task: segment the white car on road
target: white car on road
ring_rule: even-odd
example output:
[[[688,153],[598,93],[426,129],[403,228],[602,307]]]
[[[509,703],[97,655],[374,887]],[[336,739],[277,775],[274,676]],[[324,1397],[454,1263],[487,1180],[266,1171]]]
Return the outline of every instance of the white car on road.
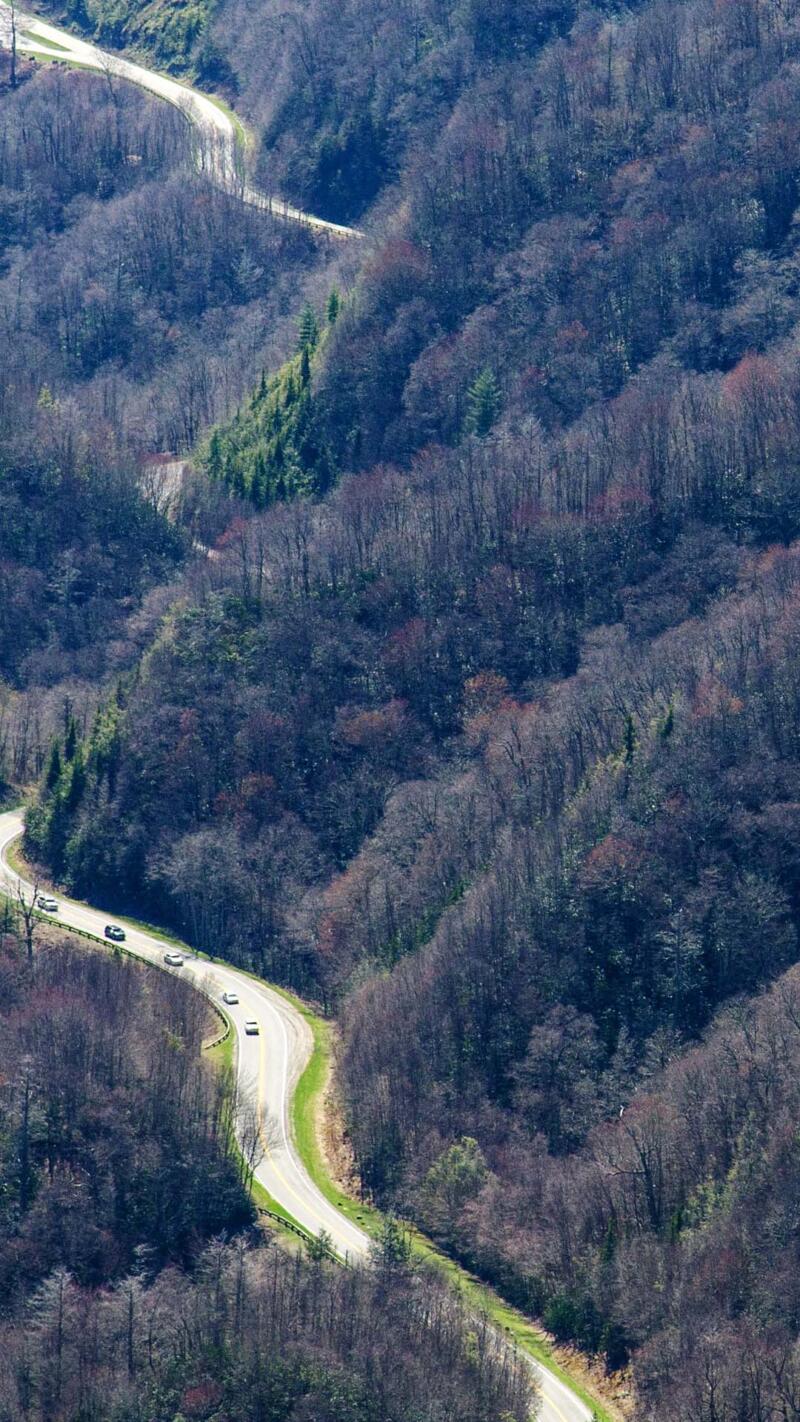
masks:
[[[239,997],[238,993],[232,990],[230,990],[223,992],[222,997],[223,1003],[230,1006],[239,1004]]]
[[[58,912],[58,903],[52,896],[39,894],[36,901],[38,907],[42,910],[51,913]]]

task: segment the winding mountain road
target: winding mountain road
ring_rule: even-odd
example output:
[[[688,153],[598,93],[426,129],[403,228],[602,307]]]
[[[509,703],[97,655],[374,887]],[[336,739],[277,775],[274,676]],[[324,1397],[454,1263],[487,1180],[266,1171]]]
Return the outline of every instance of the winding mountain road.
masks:
[[[294,1088],[311,1054],[313,1039],[307,1023],[291,1002],[265,984],[227,965],[206,962],[185,950],[183,967],[173,970],[164,964],[168,943],[126,922],[125,951],[166,971],[177,971],[221,1008],[230,1021],[235,1038],[239,1115],[237,1126],[243,1148],[248,1151],[256,1130],[260,1151],[253,1175],[280,1207],[310,1235],[326,1232],[338,1257],[349,1262],[366,1261],[370,1239],[323,1195],[304,1168],[291,1135],[290,1112]],[[16,11],[17,52],[62,61],[135,84],[179,108],[196,131],[196,164],[216,185],[251,205],[334,238],[360,238],[361,231],[319,218],[257,188],[246,178],[237,123],[221,105],[198,91],[132,61],[114,55],[43,20]],[[592,1422],[591,1410],[561,1379],[531,1358],[531,1366],[540,1390],[538,1422]],[[33,887],[21,878],[8,859],[9,846],[24,833],[24,820],[19,810],[0,814],[0,892],[16,899],[20,886],[29,897]],[[104,933],[109,915],[59,896],[54,922],[107,943]],[[0,46],[11,46],[11,9],[0,0]],[[258,1035],[247,1034],[244,1024],[250,1019],[258,1023]],[[234,992],[239,1003],[223,1003],[223,994]]]
[[[359,238],[364,234],[357,229],[328,221],[295,207],[280,197],[262,191],[250,182],[245,173],[240,125],[222,105],[201,92],[144,66],[113,54],[44,20],[16,10],[17,53],[68,63],[132,83],[179,108],[195,131],[197,167],[217,186],[237,196],[244,202],[285,220],[304,225],[321,234],[341,239]],[[0,46],[10,48],[12,21],[11,8],[0,0]]]
[[[248,1150],[255,1120],[263,1152],[253,1172],[275,1201],[312,1236],[326,1230],[335,1252],[345,1261],[366,1261],[370,1243],[368,1236],[331,1204],[308,1175],[292,1139],[290,1112],[294,1088],[311,1054],[313,1042],[310,1028],[294,1005],[271,987],[228,965],[206,962],[184,949],[184,967],[170,970],[163,961],[171,945],[123,920],[126,950],[148,963],[169,971],[178,971],[222,1009],[230,1020],[235,1037],[237,1078],[240,1106],[238,1126],[244,1151]],[[530,1364],[540,1390],[538,1422],[592,1422],[592,1412],[560,1378],[532,1359]],[[20,877],[8,858],[9,847],[24,833],[24,816],[17,810],[0,814],[0,892],[16,900],[20,886],[30,902],[33,886]],[[96,937],[102,944],[109,915],[57,895],[58,911],[51,916],[54,923]],[[247,1035],[244,1023],[249,1019],[259,1023],[259,1035]],[[224,992],[238,995],[238,1004],[223,1003]]]

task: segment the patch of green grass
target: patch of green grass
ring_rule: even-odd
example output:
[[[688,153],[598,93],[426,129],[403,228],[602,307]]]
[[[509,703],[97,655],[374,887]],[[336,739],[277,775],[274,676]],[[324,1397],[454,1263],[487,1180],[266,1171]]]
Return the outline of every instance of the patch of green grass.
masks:
[[[54,51],[52,53],[38,49],[35,53],[30,53],[28,57],[36,61],[53,63],[70,69],[79,70],[91,74],[99,74],[94,66],[82,62],[69,57],[69,52],[65,51],[63,55]]]
[[[218,95],[197,89],[196,92],[209,101],[230,120],[235,130],[237,141],[244,151],[250,151],[255,145],[255,138],[252,132],[246,126],[237,113],[222,99]]]
[[[64,54],[68,53],[68,48],[49,37],[41,36],[35,36],[23,31],[18,38],[18,44],[21,49],[27,45],[39,45],[46,46],[47,50],[57,51]]]
[[[314,1045],[308,1062],[298,1081],[292,1100],[290,1117],[292,1134],[300,1157],[308,1173],[326,1199],[346,1217],[373,1237],[379,1237],[382,1225],[382,1216],[378,1210],[349,1196],[339,1189],[329,1176],[316,1128],[322,1095],[330,1074],[332,1055],[332,1026],[315,1013],[307,1004],[285,989],[270,985],[272,989],[288,1000],[303,1017],[311,1030]]]
[[[190,947],[176,935],[159,928],[146,921],[139,920],[127,915],[114,917],[114,921],[133,930],[142,932],[164,944],[182,951],[193,956],[213,961],[208,955]],[[73,900],[82,903],[88,908],[94,907],[85,901]]]
[[[19,875],[26,878],[30,877],[32,872],[31,867],[25,860],[21,852],[21,844],[22,842],[21,837],[11,841],[8,846],[6,852],[6,856],[9,863],[13,870]]]
[[[219,1040],[204,1049],[205,1056],[215,1067],[232,1073],[234,1068],[235,1054],[235,1036],[232,1023],[227,1013],[214,1002],[209,1004],[225,1025],[225,1031]]]

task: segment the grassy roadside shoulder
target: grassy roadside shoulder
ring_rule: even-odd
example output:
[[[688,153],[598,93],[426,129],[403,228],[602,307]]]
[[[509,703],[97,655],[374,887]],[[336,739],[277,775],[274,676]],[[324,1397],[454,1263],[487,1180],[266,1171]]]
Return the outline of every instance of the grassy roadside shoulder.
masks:
[[[219,95],[201,90],[182,78],[164,73],[153,66],[145,55],[134,50],[119,56],[177,85],[189,94],[194,94],[210,103],[229,120],[233,130],[236,149],[242,158],[254,151],[256,144],[255,136],[232,107]],[[70,47],[50,38],[46,38],[23,31],[19,37],[19,49],[27,57],[39,62],[54,62],[66,67],[102,75],[102,71],[92,65],[75,58]],[[164,95],[157,96],[145,86],[141,86],[154,97],[171,104],[182,112],[179,102]],[[94,40],[78,37],[91,44],[95,44]],[[126,77],[126,82],[136,83],[134,79]],[[68,31],[63,31],[64,37],[69,38]]]
[[[297,1084],[291,1105],[291,1124],[297,1150],[308,1173],[323,1195],[345,1215],[368,1233],[378,1236],[382,1221],[381,1213],[370,1206],[361,1204],[344,1194],[330,1177],[315,1127],[323,1094],[329,1081],[332,1057],[332,1030],[330,1024],[316,1015],[303,1001],[287,991],[270,984],[271,988],[286,998],[304,1018],[312,1032],[314,1045],[309,1061]],[[409,1233],[414,1257],[439,1271],[468,1304],[487,1315],[511,1341],[545,1367],[579,1398],[599,1422],[618,1422],[613,1413],[558,1362],[548,1336],[523,1314],[508,1304],[490,1287],[446,1255],[420,1231],[411,1226]]]

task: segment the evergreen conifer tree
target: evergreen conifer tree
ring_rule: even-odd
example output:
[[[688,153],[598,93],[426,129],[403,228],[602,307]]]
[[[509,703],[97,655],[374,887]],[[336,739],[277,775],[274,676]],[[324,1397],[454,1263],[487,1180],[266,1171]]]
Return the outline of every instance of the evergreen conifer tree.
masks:
[[[318,339],[319,331],[317,319],[312,307],[307,303],[302,312],[298,322],[299,342],[301,350],[314,350]]]
[[[501,400],[499,386],[495,375],[487,365],[480,373],[469,389],[467,396],[467,412],[465,427],[468,432],[482,439],[489,433],[499,414]]]
[[[630,713],[627,713],[625,722],[624,745],[624,758],[625,764],[630,765],[633,761],[635,754],[638,739],[634,720]]]
[[[74,759],[78,740],[78,734],[77,725],[73,716],[70,716],[65,737],[64,750],[65,761],[70,762]]]
[[[222,445],[219,429],[214,429],[210,438],[207,465],[209,475],[212,479],[219,480],[223,477],[223,468]]]
[[[57,786],[61,776],[62,768],[60,745],[59,739],[55,738],[52,743],[45,774],[45,785],[48,792],[52,792]]]

